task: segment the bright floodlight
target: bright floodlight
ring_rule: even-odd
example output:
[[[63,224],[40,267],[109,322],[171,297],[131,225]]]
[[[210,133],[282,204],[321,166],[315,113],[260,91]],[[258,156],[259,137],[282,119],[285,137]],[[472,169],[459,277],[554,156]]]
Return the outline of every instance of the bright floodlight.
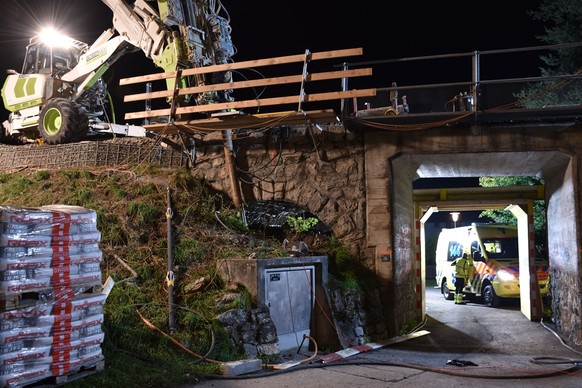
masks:
[[[45,28],[40,35],[41,40],[48,45],[52,47],[68,47],[71,45],[72,39],[64,35],[52,28]]]

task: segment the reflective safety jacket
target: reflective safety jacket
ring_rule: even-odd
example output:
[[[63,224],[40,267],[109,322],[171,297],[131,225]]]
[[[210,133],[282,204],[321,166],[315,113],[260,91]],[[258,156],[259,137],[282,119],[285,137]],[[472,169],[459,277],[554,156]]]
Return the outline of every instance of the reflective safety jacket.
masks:
[[[470,271],[474,264],[472,259],[468,259],[466,254],[461,257],[455,260],[451,265],[455,266],[455,278],[463,278],[468,279],[470,276]]]

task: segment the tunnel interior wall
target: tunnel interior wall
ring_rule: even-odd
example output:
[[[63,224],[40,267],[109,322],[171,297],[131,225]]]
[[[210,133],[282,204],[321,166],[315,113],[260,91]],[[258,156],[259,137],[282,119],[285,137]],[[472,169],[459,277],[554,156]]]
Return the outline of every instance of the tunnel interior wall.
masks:
[[[405,158],[397,157],[390,160],[389,170],[390,168],[391,186],[393,191],[392,218],[394,245],[394,291],[395,296],[394,307],[396,312],[394,326],[400,328],[410,325],[415,326],[414,323],[419,323],[422,318],[417,305],[417,270],[420,270],[419,263],[415,258],[415,240],[420,237],[416,233],[412,182],[417,178],[416,171],[417,166],[414,162],[410,162]]]
[[[563,160],[559,167],[551,165],[546,168],[544,174],[546,185],[548,232],[548,248],[550,260],[550,283],[551,307],[556,326],[570,329],[563,332],[571,342],[578,345],[582,344],[582,298],[581,294],[582,284],[579,254],[579,244],[580,240],[578,236],[579,208],[576,196],[579,191],[574,183],[577,181],[575,171],[578,158],[567,158],[563,155]]]

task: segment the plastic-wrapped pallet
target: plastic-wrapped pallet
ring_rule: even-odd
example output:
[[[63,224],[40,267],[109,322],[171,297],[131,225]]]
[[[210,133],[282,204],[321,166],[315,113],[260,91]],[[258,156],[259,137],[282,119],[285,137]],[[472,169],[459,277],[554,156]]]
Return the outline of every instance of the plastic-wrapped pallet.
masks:
[[[101,284],[101,272],[98,264],[102,261],[99,246],[101,235],[97,228],[97,217],[95,211],[84,207],[64,205],[52,205],[35,208],[4,206],[0,207],[0,249],[0,299],[4,300],[24,294],[39,293],[40,299],[55,300],[83,292],[92,287]]]
[[[102,255],[99,245],[101,235],[97,229],[97,214],[92,210],[76,206],[55,205],[35,208],[0,206],[0,297],[4,307],[0,312],[0,387],[17,387],[43,380],[48,377],[66,376],[96,365],[102,361],[101,345],[104,337],[101,326],[103,322],[103,306],[107,296],[94,290],[100,288],[102,282],[100,266]]]

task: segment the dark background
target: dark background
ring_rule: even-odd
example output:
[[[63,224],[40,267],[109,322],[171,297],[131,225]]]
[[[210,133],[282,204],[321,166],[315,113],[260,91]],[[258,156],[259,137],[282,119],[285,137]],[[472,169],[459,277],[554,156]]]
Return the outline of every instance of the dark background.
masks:
[[[538,8],[540,0],[491,1],[470,3],[435,1],[397,1],[373,0],[362,2],[342,2],[327,0],[310,1],[300,0],[282,2],[269,0],[240,1],[224,0],[223,7],[228,13],[232,29],[231,36],[238,53],[232,59],[238,61],[304,53],[306,49],[312,52],[361,47],[365,53],[356,61],[379,61],[414,56],[423,56],[535,46],[542,44],[536,37],[543,33],[543,27],[527,15],[527,11]],[[78,40],[91,43],[106,29],[111,26],[112,11],[99,0],[3,0],[0,15],[0,69],[12,68],[20,71],[28,39],[50,24]],[[115,100],[120,101],[124,92],[117,86],[119,78],[160,72],[139,50],[120,59],[105,76]],[[408,66],[398,73],[399,84],[414,85],[440,82],[439,76],[450,70],[446,64],[436,63],[427,71]],[[365,87],[389,87],[396,75],[374,70],[374,76]],[[124,105],[119,104],[116,108],[117,117],[123,117]],[[522,70],[528,63],[524,62],[518,65],[518,72]],[[3,121],[8,112],[2,111],[0,117]],[[496,65],[490,65],[487,69],[496,69]]]

